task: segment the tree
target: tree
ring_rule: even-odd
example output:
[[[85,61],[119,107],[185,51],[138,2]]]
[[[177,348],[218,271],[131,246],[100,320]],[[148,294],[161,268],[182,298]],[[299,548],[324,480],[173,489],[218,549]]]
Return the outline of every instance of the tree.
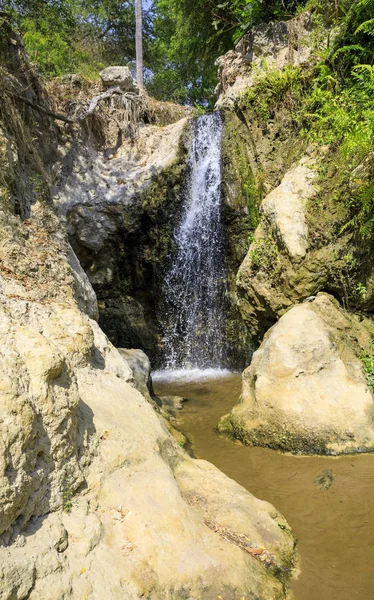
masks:
[[[154,0],[155,15],[153,21],[153,42],[151,41],[150,66],[153,76],[147,86],[148,91],[160,99],[171,99],[184,104],[214,105],[215,100],[214,89],[217,83],[217,69],[214,63],[217,57],[229,50],[255,24],[272,19],[290,18],[298,6],[305,4],[305,0]]]
[[[142,20],[142,4],[141,0],[135,0],[136,27],[136,35],[135,33],[136,41],[136,65],[137,81],[140,88],[142,89],[144,85],[143,82],[143,43]]]

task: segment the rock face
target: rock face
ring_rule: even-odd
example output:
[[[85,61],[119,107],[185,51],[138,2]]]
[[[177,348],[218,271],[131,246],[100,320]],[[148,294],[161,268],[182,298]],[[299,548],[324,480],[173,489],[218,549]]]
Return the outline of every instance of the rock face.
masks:
[[[358,320],[338,309],[338,303],[326,294],[319,294],[316,300],[296,306],[286,313],[266,335],[259,349],[255,353],[250,367],[244,372],[242,399],[230,415],[221,421],[221,429],[232,432],[247,443],[293,452],[337,454],[361,451],[370,451],[374,450],[373,398],[364,376],[361,363],[356,357],[358,344],[369,348],[370,334]]]
[[[232,109],[241,95],[250,87],[254,85],[265,76],[268,70],[282,69],[287,65],[297,66],[309,61],[311,54],[310,36],[313,30],[313,16],[306,11],[296,18],[286,22],[273,22],[255,27],[243,37],[235,49],[230,51],[216,61],[218,68],[219,84],[216,91],[219,96],[216,106],[218,108]]]
[[[120,597],[135,599],[140,597],[180,599],[185,598],[215,598],[223,593],[230,599],[245,596],[270,600],[284,597],[282,584],[271,575],[280,555],[289,560],[293,552],[293,540],[289,533],[280,529],[278,523],[284,521],[271,506],[254,498],[207,463],[190,459],[169,436],[149,404],[106,362],[105,369],[84,368],[79,371],[78,382],[82,403],[82,422],[93,426],[99,442],[96,455],[87,475],[87,487],[84,493],[71,499],[72,508],[69,514],[51,514],[42,521],[35,520],[28,530],[21,533],[2,557],[0,575],[2,586],[1,598],[17,597],[44,600],[79,597],[116,599]],[[270,569],[237,545],[240,539],[241,546],[246,540],[249,548],[265,547],[270,561]],[[219,527],[231,528],[231,541],[219,535]],[[120,364],[113,348],[107,354],[116,365]]]
[[[131,369],[133,375],[135,386],[142,394],[146,398],[151,398],[153,395],[153,387],[151,375],[151,364],[148,357],[142,350],[136,349],[118,349],[119,353],[125,360]]]
[[[26,524],[31,517],[42,515],[61,506],[63,495],[68,487],[73,493],[83,481],[83,467],[89,458],[89,451],[85,458],[79,457],[91,434],[80,428],[79,417],[80,398],[75,371],[78,365],[88,360],[93,346],[93,334],[85,316],[79,311],[75,297],[74,280],[66,255],[67,246],[60,237],[60,227],[56,217],[41,207],[34,206],[32,222],[23,224],[15,217],[1,213],[1,341],[2,380],[1,389],[1,426],[3,443],[1,457],[0,531],[5,532],[17,519],[18,527]]]
[[[124,136],[116,150],[114,130],[105,146],[99,137],[94,145],[94,128],[89,139],[84,138],[70,146],[56,183],[55,206],[60,218],[64,224],[71,244],[97,294],[100,324],[116,347],[140,348],[148,353],[155,367],[159,358],[159,349],[162,345],[159,316],[161,310],[160,301],[165,271],[175,248],[174,232],[182,210],[184,195],[184,183],[187,169],[186,156],[189,147],[190,119],[184,118],[167,126],[139,125],[135,138]],[[228,192],[224,194],[224,218],[228,234],[226,239],[230,292],[230,316],[227,334],[236,353],[231,359],[244,367],[243,355],[248,354],[248,333],[237,310],[234,295],[236,273],[247,249],[248,227],[249,218],[246,198],[241,198],[241,189],[234,200]],[[240,344],[237,343],[238,322],[241,326]],[[112,107],[112,121],[118,120],[118,115]],[[104,131],[113,126],[113,122],[109,122]]]
[[[137,85],[132,76],[131,72],[129,68],[125,66],[110,66],[101,71],[100,78],[105,89],[113,87],[118,87],[125,92],[139,93],[139,89]]]
[[[280,185],[266,196],[261,207],[268,229],[272,230],[280,248],[286,251],[290,258],[297,261],[304,257],[309,247],[309,233],[306,218],[306,202],[315,195],[316,189],[312,182],[315,178],[315,173],[311,168],[311,161],[305,158],[285,175]]]
[[[102,146],[99,139],[95,145],[91,139],[77,143],[66,156],[60,175],[55,197],[55,205],[60,218],[65,226],[72,246],[97,293],[101,325],[118,347],[141,348],[151,353],[157,347],[158,325],[156,311],[162,267],[173,246],[172,232],[181,207],[180,188],[183,178],[185,148],[183,142],[188,119],[184,118],[173,124],[163,127],[150,125],[141,127],[136,135],[136,141],[130,138],[121,139],[119,147],[112,146]]]
[[[269,504],[258,500],[206,462],[193,460],[175,442],[148,401],[136,388],[132,370],[92,318],[97,313],[93,292],[69,246],[63,229],[52,209],[48,186],[53,174],[54,154],[44,155],[44,144],[50,132],[58,139],[58,128],[46,124],[31,108],[12,104],[7,123],[1,123],[0,154],[3,168],[0,175],[0,440],[0,600],[98,599],[214,599],[220,596],[233,600],[244,596],[263,600],[288,599],[287,584],[294,558],[294,539],[282,516]],[[45,100],[34,79],[19,40],[6,30],[14,61],[2,56],[2,64],[13,64],[13,77],[19,77],[19,85],[33,94],[33,100],[40,104]],[[0,113],[4,115],[11,99],[6,87],[0,98]],[[250,550],[264,548],[260,561]],[[29,194],[37,177],[39,194]],[[0,52],[6,52],[5,34]]]
[[[313,157],[306,156],[286,173],[279,186],[272,190],[264,199],[261,205],[262,217],[254,235],[254,239],[238,272],[237,283],[239,309],[254,339],[260,339],[268,327],[291,306],[296,302],[318,292],[323,279],[328,275],[322,259],[306,253],[310,247],[310,234],[307,219],[308,202],[314,197],[317,191],[314,181],[316,177]],[[317,266],[320,261],[321,269]]]

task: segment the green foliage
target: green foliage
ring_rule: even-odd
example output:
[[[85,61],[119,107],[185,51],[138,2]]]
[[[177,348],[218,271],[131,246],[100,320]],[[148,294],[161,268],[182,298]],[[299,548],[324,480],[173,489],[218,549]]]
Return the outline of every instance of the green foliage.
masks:
[[[250,3],[246,0],[229,0],[218,3],[213,0],[155,0],[154,41],[152,48],[153,58],[150,67],[154,73],[149,77],[148,88],[158,99],[172,99],[178,102],[211,106],[215,103],[214,89],[217,83],[215,59],[233,47],[233,42],[236,43],[248,29],[259,22],[271,19],[290,18],[297,8],[305,4],[305,0],[254,0]]]
[[[237,43],[246,32],[252,27],[260,22],[265,22],[272,20],[286,19],[290,18],[305,5],[305,0],[253,0],[251,3],[246,0],[229,0],[215,5],[211,10],[213,19],[213,25],[219,33],[231,32],[234,43]]]
[[[366,286],[361,282],[357,280],[360,278],[361,266],[361,258],[357,250],[353,246],[352,250],[346,251],[346,249],[342,251],[336,250],[333,254],[333,260],[327,266],[330,290],[336,291],[337,294],[345,309],[348,310],[353,307],[360,307],[366,298],[367,292]]]
[[[370,349],[366,352],[363,353],[360,357],[362,364],[365,376],[369,388],[374,394],[374,340],[372,340],[370,345]]]
[[[214,89],[217,82],[214,61],[221,54],[228,50],[231,45],[231,36],[217,36],[212,23],[211,9],[214,3],[206,0],[156,0],[155,5],[154,34],[155,38],[152,47],[152,62],[150,66],[152,71],[147,86],[151,94],[162,100],[168,99],[185,104],[213,105],[214,101]]]
[[[363,238],[370,236],[374,228],[374,174],[372,173],[368,182],[361,186],[356,194],[351,196],[349,200],[351,211],[353,214],[352,218],[342,227],[341,232],[343,233],[346,231],[350,230],[358,232]]]
[[[4,8],[10,12],[24,36],[27,51],[42,73],[48,76],[54,76],[74,72],[89,78],[96,78],[100,70],[110,64],[133,64],[135,57],[135,33],[134,0],[3,0]],[[149,60],[149,47],[152,34],[151,11],[144,11],[144,41],[145,61]]]
[[[97,51],[81,45],[79,40],[73,41],[68,40],[63,31],[52,29],[45,23],[38,27],[34,19],[22,19],[20,24],[21,28],[24,32],[24,39],[26,47],[32,61],[36,63],[41,72],[49,76],[57,76],[69,73],[78,73],[89,79],[95,78],[104,67],[105,63]]]
[[[331,61],[341,81],[350,76],[353,67],[360,64],[374,64],[374,58],[373,52],[374,48],[374,0],[342,0],[341,5],[342,9],[345,10],[345,15],[342,21],[340,31],[334,42]]]
[[[241,108],[251,108],[259,119],[265,123],[271,118],[277,105],[285,101],[287,96],[290,102],[288,108],[293,109],[298,101],[300,100],[306,76],[300,67],[296,67],[286,66],[283,70],[273,71],[269,71],[265,77],[262,77],[256,85],[248,89],[241,99],[240,104]]]
[[[270,234],[265,238],[255,239],[252,244],[250,250],[250,257],[252,265],[252,269],[256,271],[273,269],[278,259],[278,248],[273,238]]]
[[[214,91],[217,81],[215,59],[231,48],[250,27],[261,21],[290,17],[305,4],[305,0],[229,0],[218,3],[214,0],[154,0],[150,8],[143,11],[143,35],[145,74],[146,83],[150,93],[160,100],[172,100],[179,103],[211,107],[215,101]],[[49,77],[73,72],[79,73],[88,78],[94,78],[102,68],[110,64],[134,64],[135,46],[134,0],[3,0],[4,8],[11,11],[16,22],[24,34],[27,49],[42,73]]]
[[[366,160],[365,168],[361,168],[361,180],[353,191],[348,184],[340,199],[349,207],[351,217],[341,229],[341,234],[350,231],[363,237],[371,235],[374,230],[374,170],[371,157],[373,149],[374,129],[374,43],[373,28],[374,20],[369,18],[374,8],[374,0],[357,0],[351,2],[341,23],[340,32],[337,36],[332,49],[327,51],[318,69],[311,88],[303,98],[299,112],[301,124],[301,132],[309,142],[328,144],[334,149],[334,163],[344,180],[346,172],[353,172]]]
[[[72,499],[74,495],[74,493],[70,485],[71,484],[67,484],[64,491],[63,496],[63,511],[68,514],[71,512],[73,506]]]
[[[365,285],[360,282],[356,284],[356,292],[359,297],[363,299],[361,300],[365,300],[367,295],[367,289]]]

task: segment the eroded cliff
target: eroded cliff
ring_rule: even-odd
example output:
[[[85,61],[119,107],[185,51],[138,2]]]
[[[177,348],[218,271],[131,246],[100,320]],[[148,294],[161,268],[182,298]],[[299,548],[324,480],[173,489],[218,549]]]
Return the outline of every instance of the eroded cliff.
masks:
[[[314,117],[319,105],[314,96],[318,74],[325,63],[316,64],[320,53],[327,53],[330,39],[340,32],[329,28],[331,3],[327,3],[321,14],[304,11],[292,21],[273,23],[258,27],[244,37],[236,49],[218,60],[220,79],[218,106],[225,107],[235,135],[245,138],[247,179],[258,207],[258,217],[246,256],[239,269],[236,283],[238,305],[254,341],[261,344],[243,378],[242,400],[220,424],[220,429],[248,443],[295,452],[328,453],[372,451],[373,435],[372,413],[373,403],[371,376],[372,366],[372,235],[361,233],[352,226],[352,212],[372,180],[372,152],[360,150],[357,156],[341,148],[345,142],[337,139],[328,145],[307,133],[320,116]],[[334,297],[329,300],[321,292],[327,292]]]

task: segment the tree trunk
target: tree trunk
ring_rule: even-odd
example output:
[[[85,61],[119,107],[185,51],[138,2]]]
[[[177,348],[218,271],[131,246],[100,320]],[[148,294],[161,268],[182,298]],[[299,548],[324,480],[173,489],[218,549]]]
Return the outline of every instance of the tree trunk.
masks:
[[[143,55],[142,32],[142,0],[135,0],[136,29],[136,62],[137,82],[141,90],[144,86],[143,81]]]

